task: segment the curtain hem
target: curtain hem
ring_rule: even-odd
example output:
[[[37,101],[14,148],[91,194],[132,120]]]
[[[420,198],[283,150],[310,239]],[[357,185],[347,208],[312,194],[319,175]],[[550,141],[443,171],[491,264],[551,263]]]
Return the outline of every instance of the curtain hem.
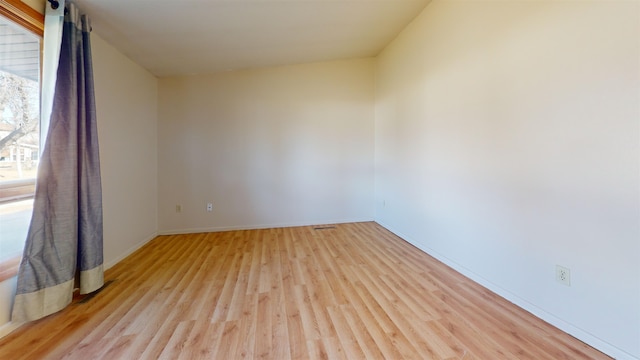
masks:
[[[13,310],[12,321],[17,322],[23,322],[32,321],[50,315],[63,309],[71,303],[73,294],[74,284],[74,280],[72,279],[61,284],[30,293],[16,295]]]
[[[101,288],[104,284],[104,275],[103,266],[102,264],[92,269],[80,272],[80,294],[87,294],[95,291]]]

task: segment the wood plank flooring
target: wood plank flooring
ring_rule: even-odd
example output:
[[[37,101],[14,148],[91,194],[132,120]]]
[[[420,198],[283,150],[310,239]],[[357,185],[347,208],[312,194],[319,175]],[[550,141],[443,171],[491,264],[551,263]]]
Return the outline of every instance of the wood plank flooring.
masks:
[[[196,234],[158,237],[106,273],[106,281],[114,281],[89,301],[75,303],[62,312],[22,327],[0,341],[0,359],[380,359],[610,359],[603,354],[536,318],[455,272],[374,223],[332,225],[322,229],[306,227]]]

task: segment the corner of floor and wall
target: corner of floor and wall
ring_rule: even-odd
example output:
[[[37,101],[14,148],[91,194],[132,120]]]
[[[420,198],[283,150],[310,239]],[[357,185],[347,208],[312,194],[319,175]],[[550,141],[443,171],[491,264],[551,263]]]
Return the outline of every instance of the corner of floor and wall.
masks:
[[[617,359],[640,359],[640,2],[462,2],[434,1],[376,60],[375,164],[376,220],[385,227],[484,286],[548,322]],[[570,269],[570,287],[556,281],[556,265]]]
[[[624,1],[592,2],[463,2],[434,0],[378,57],[238,71],[211,75],[155,78],[94,34],[92,38],[104,193],[105,263],[108,268],[159,234],[164,234],[373,220],[482,285],[537,316],[617,359],[640,359],[640,19],[640,3]],[[8,303],[11,281],[0,284],[0,325]],[[556,281],[556,265],[570,270],[570,286]]]

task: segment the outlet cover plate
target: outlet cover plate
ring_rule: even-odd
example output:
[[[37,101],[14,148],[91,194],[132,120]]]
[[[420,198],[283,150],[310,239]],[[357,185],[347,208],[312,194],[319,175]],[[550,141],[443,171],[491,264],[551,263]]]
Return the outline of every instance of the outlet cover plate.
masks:
[[[570,275],[570,269],[567,268],[559,265],[556,265],[556,281],[562,284],[567,286],[571,286]]]

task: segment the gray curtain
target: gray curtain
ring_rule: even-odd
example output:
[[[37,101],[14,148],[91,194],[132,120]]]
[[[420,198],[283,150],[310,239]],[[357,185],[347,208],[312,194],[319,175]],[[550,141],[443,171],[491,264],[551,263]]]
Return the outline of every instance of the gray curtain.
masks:
[[[11,320],[18,322],[35,320],[61,310],[71,302],[74,289],[79,287],[81,295],[92,292],[103,286],[103,232],[101,183],[90,43],[90,25],[88,17],[80,14],[77,7],[71,3],[66,5],[60,57],[49,129],[39,167],[32,219],[26,241],[23,258],[19,268],[17,290]]]

